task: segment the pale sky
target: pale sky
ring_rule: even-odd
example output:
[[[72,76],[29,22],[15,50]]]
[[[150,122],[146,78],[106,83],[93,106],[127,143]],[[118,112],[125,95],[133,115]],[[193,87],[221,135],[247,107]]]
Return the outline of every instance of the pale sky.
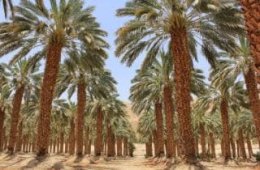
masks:
[[[119,95],[121,100],[127,101],[129,96],[129,90],[131,86],[131,80],[135,75],[135,70],[138,69],[142,61],[142,57],[138,58],[131,68],[130,68],[125,65],[120,63],[120,59],[115,57],[114,50],[115,52],[115,46],[114,42],[116,37],[115,34],[116,30],[126,22],[128,18],[119,18],[115,16],[116,9],[123,7],[127,0],[86,0],[86,5],[90,5],[96,7],[94,14],[100,24],[102,29],[108,32],[108,36],[106,39],[110,45],[110,49],[108,50],[109,58],[106,63],[106,67],[111,70],[113,76],[119,84],[117,86]],[[203,69],[207,73],[209,68],[207,63],[203,57],[199,57],[200,63],[196,64],[196,68]],[[2,3],[0,6],[0,22],[4,21],[4,14],[2,10]],[[4,62],[11,56],[7,56],[0,59],[0,62]],[[13,1],[17,4],[18,0]]]

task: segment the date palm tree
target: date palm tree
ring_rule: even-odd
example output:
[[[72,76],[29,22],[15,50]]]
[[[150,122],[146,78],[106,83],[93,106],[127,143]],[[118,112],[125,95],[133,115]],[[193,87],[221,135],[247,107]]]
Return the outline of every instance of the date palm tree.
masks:
[[[3,149],[3,145],[4,139],[3,140],[4,130],[4,124],[6,113],[6,111],[11,102],[10,101],[10,96],[12,91],[10,86],[8,82],[9,82],[8,78],[8,75],[4,66],[4,65],[1,64],[0,67],[0,102],[0,151],[4,150]]]
[[[33,2],[29,0],[30,1],[22,1],[20,5],[15,7],[15,13],[12,22],[7,22],[0,24],[1,50],[0,57],[12,51],[17,51],[11,62],[15,62],[20,58],[25,57],[31,53],[34,48],[33,55],[31,58],[32,62],[36,62],[45,56],[46,56],[46,61],[43,81],[41,90],[40,105],[41,103],[37,137],[37,155],[42,156],[46,155],[48,151],[48,147],[50,128],[50,122],[51,106],[56,84],[56,80],[62,55],[63,53],[66,57],[70,49],[78,49],[85,50],[90,49],[101,56],[106,56],[104,48],[108,47],[107,43],[102,39],[107,34],[99,28],[100,27],[92,13],[94,9],[93,7],[84,8],[84,2],[80,0],[63,0],[59,1],[55,0],[50,0],[50,8],[47,8],[44,3],[39,3],[40,1]]]
[[[12,98],[12,103],[13,105],[11,117],[11,126],[9,140],[8,153],[13,154],[15,146],[15,144],[17,140],[17,130],[20,117],[20,113],[22,106],[23,99],[27,100],[28,99],[33,88],[37,86],[38,81],[42,75],[39,71],[39,65],[34,66],[34,67],[30,66],[28,60],[24,59],[17,62],[17,64],[10,66],[6,65],[4,66],[6,70],[7,74],[9,74],[8,79],[9,77],[9,84],[12,88],[13,86],[13,91],[15,91]]]
[[[230,78],[234,80],[235,80],[242,74],[245,80],[245,83],[248,94],[250,105],[250,109],[253,115],[254,119],[254,123],[256,127],[257,133],[260,142],[260,109],[259,111],[260,105],[260,100],[259,98],[257,85],[254,66],[252,58],[250,55],[250,52],[249,43],[245,37],[240,37],[238,40],[238,48],[232,53],[222,53],[222,56],[226,58],[222,60],[222,69],[217,75],[223,79]]]
[[[76,138],[77,156],[83,156],[83,132],[82,130],[84,126],[84,113],[86,109],[87,93],[87,88],[91,88],[91,83],[88,82],[91,80],[92,73],[91,75],[91,70],[96,69],[102,69],[102,68],[104,64],[103,58],[95,54],[94,51],[92,54],[89,50],[87,53],[85,53],[74,51],[70,52],[70,58],[65,60],[63,67],[63,69],[61,69],[60,74],[58,80],[59,81],[61,85],[60,87],[61,93],[65,90],[69,88],[69,98],[71,98],[76,88],[77,90],[77,104],[76,127]]]
[[[116,54],[121,57],[123,62],[130,66],[143,51],[147,51],[148,54],[144,60],[144,67],[149,66],[160,49],[169,46],[172,53],[174,69],[176,94],[175,92],[176,108],[180,123],[181,136],[185,150],[185,156],[188,163],[193,163],[196,159],[195,154],[194,141],[191,123],[190,90],[192,63],[191,55],[196,58],[196,45],[200,45],[203,53],[213,66],[215,62],[214,59],[217,55],[215,48],[216,47],[230,51],[235,45],[231,36],[238,32],[242,32],[241,19],[235,16],[239,11],[231,6],[224,3],[216,3],[216,1],[208,1],[200,0],[196,1],[184,0],[149,0],[141,1],[137,0],[127,2],[125,7],[117,11],[117,16],[130,16],[131,18],[123,27],[118,30],[117,35],[118,36],[116,41],[117,45]]]
[[[250,0],[252,1],[244,0],[240,0],[240,4],[241,4],[244,16],[246,29],[247,29],[247,34],[249,39],[250,45],[250,53],[255,62],[255,66],[260,74],[260,50],[259,48],[260,44],[260,40],[259,42],[260,37],[257,30],[260,28],[258,19],[259,11],[259,1],[257,0]]]
[[[227,161],[231,158],[230,143],[230,137],[229,116],[229,112],[231,108],[234,112],[238,112],[241,105],[245,105],[244,99],[245,91],[243,88],[243,82],[237,82],[235,83],[229,79],[223,80],[226,82],[220,84],[218,83],[221,78],[217,76],[216,77],[217,74],[212,77],[212,86],[210,87],[209,88],[208,92],[203,95],[198,99],[197,103],[199,106],[199,110],[202,110],[201,109],[205,111],[210,108],[211,112],[214,112],[219,109],[220,111],[223,131],[222,132],[222,138],[224,146],[224,157],[225,161]]]

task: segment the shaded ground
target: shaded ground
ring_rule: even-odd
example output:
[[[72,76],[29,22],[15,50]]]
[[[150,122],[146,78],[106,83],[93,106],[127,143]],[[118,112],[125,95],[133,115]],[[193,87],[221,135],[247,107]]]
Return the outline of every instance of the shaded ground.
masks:
[[[95,170],[161,170],[166,168],[165,160],[158,160],[150,159],[148,160],[144,158],[144,145],[136,144],[135,158],[120,158],[113,160],[105,160],[102,158],[97,161],[89,161],[92,160],[90,157],[85,157],[79,160],[74,157],[63,155],[52,155],[48,157],[48,158],[41,162],[34,159],[34,154],[18,154],[15,156],[10,157],[5,154],[0,154],[0,170],[5,170],[28,169],[64,169],[68,170],[73,169],[82,170],[80,169]],[[209,170],[260,170],[260,167],[255,167],[256,164],[251,162],[234,162],[232,161],[227,165],[225,167],[220,159],[213,162],[202,162],[203,165]],[[172,168],[177,170],[194,169],[180,164],[176,167]]]

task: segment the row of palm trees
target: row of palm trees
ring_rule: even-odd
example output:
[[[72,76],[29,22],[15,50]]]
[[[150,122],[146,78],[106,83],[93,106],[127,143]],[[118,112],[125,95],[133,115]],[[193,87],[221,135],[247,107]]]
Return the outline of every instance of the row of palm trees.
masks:
[[[107,33],[101,29],[93,14],[94,7],[85,7],[82,0],[51,0],[48,6],[42,1],[21,1],[19,5],[13,7],[11,1],[5,1],[3,1],[5,8],[7,2],[13,11],[12,19],[0,23],[0,35],[1,57],[8,54],[13,55],[9,65],[1,63],[1,116],[0,139],[1,149],[7,149],[10,154],[21,150],[21,145],[28,150],[36,151],[38,157],[46,156],[49,151],[59,146],[59,152],[67,152],[81,156],[85,153],[90,153],[91,143],[95,144],[95,156],[101,156],[104,146],[107,146],[107,156],[115,156],[115,142],[118,141],[118,148],[122,151],[123,142],[125,155],[133,148],[132,143],[134,139],[134,134],[125,111],[125,105],[118,98],[116,90],[116,82],[109,71],[105,69],[104,64],[107,57],[106,50],[109,46],[104,39]],[[41,61],[45,59],[45,69],[42,73]],[[70,101],[75,95],[77,103]],[[67,96],[69,100],[63,100]]]
[[[121,61],[129,66],[146,50],[145,57],[141,68],[134,79],[130,97],[133,102],[133,110],[139,114],[154,113],[155,117],[156,131],[150,131],[155,137],[155,150],[156,156],[164,155],[164,139],[163,112],[165,112],[166,151],[167,156],[170,157],[176,156],[173,150],[174,141],[173,132],[173,113],[176,112],[178,116],[178,136],[180,145],[183,150],[182,154],[187,163],[193,163],[197,161],[195,133],[192,124],[192,113],[193,111],[192,100],[203,98],[207,95],[211,95],[213,101],[207,100],[209,104],[204,107],[198,107],[205,113],[215,101],[221,115],[223,134],[224,157],[226,161],[231,158],[230,151],[230,133],[228,113],[231,108],[236,108],[236,112],[243,110],[240,106],[242,102],[246,109],[251,111],[256,131],[256,136],[259,141],[260,131],[259,97],[257,87],[256,74],[258,67],[258,61],[259,55],[257,45],[259,45],[256,33],[259,25],[255,19],[258,15],[259,2],[255,1],[233,1],[180,0],[147,0],[141,1],[137,0],[127,2],[124,8],[118,10],[116,15],[130,17],[129,21],[122,27],[118,30],[116,42],[117,46],[116,53],[121,59]],[[210,84],[205,86],[200,79],[201,75],[196,75],[195,61],[199,60],[199,56],[205,56],[212,68],[210,79]],[[238,82],[237,75],[244,75],[245,83]],[[245,91],[243,84],[246,86],[246,93],[238,93],[238,95],[234,95],[236,87],[241,89],[237,92]],[[162,65],[158,68],[153,65],[158,65],[158,57],[164,58],[159,63]],[[243,38],[249,34],[249,43]],[[246,34],[244,23],[246,23],[248,34]],[[168,56],[168,64],[163,64]],[[171,64],[172,71],[166,67]],[[197,94],[191,94],[196,89]],[[240,5],[243,5],[243,11],[241,10]],[[238,44],[240,36],[240,44]],[[249,17],[255,15],[253,18]]]
[[[122,142],[126,146],[124,155],[129,155],[135,136],[125,110],[125,104],[118,100],[115,91],[115,81],[108,70],[93,70],[93,72],[83,71],[84,75],[77,76],[78,70],[70,70],[72,65],[70,65],[72,61],[66,60],[62,65],[62,68],[58,75],[57,83],[59,86],[56,91],[54,100],[52,103],[51,122],[50,126],[51,130],[48,148],[48,152],[76,154],[77,156],[81,156],[85,154],[91,155],[91,144],[95,145],[95,155],[98,156],[105,152],[109,157],[116,155],[115,150],[115,145],[118,141],[118,156],[123,156]],[[37,134],[36,127],[39,121],[39,106],[40,91],[39,84],[41,84],[43,74],[40,69],[40,64],[27,69],[29,63],[27,59],[18,61],[13,67],[3,63],[1,66],[1,119],[0,123],[1,127],[0,150],[3,151],[7,149],[10,154],[23,150],[27,152],[31,151],[36,152],[37,150],[36,140]],[[75,94],[77,97],[77,103],[70,100]],[[68,95],[68,100],[64,100],[63,94]],[[87,82],[85,86],[80,87],[82,82]]]
[[[213,91],[218,99],[208,100],[210,104],[203,104],[195,110],[204,113],[215,101],[221,115],[223,134],[224,156],[226,160],[230,159],[229,143],[230,131],[228,115],[229,109],[235,108],[240,111],[246,109],[252,112],[257,138],[259,139],[260,133],[259,98],[257,90],[256,73],[259,63],[257,24],[257,10],[259,5],[257,0],[249,1],[243,0],[239,1],[193,0],[136,0],[127,2],[124,8],[117,10],[117,16],[130,16],[129,21],[117,31],[116,47],[116,55],[129,66],[146,50],[146,56],[142,66],[134,80],[130,98],[133,102],[133,110],[140,114],[155,112],[156,131],[151,131],[156,137],[156,156],[164,155],[164,134],[163,115],[165,111],[166,123],[166,151],[167,157],[175,157],[174,144],[176,146],[174,132],[174,112],[178,113],[178,140],[187,163],[194,163],[197,159],[196,143],[192,116],[193,106],[191,101],[197,96],[199,102]],[[54,99],[68,89],[69,97],[77,90],[78,101],[77,105],[76,132],[81,138],[77,140],[77,154],[82,155],[82,132],[78,130],[82,127],[84,108],[91,103],[89,99],[96,101],[93,107],[97,114],[97,125],[104,120],[104,108],[100,106],[107,91],[111,91],[109,80],[104,78],[101,84],[91,79],[106,77],[106,72],[103,68],[104,60],[107,56],[105,51],[109,45],[103,40],[107,33],[101,30],[92,13],[93,7],[84,8],[83,2],[79,0],[50,0],[50,7],[46,7],[43,1],[21,1],[20,5],[14,7],[14,13],[11,20],[0,24],[1,56],[14,52],[14,56],[11,61],[12,65],[23,58],[28,57],[28,65],[33,67],[43,59],[46,59],[45,68],[41,87],[39,87],[39,108],[38,127],[36,140],[37,144],[37,156],[47,155],[51,133],[51,115]],[[200,55],[204,55],[212,67],[211,80],[210,85],[204,86],[202,72],[194,67],[194,63]],[[233,87],[237,87],[239,92],[244,91],[243,83],[238,82],[235,76],[243,71],[249,101],[244,92],[237,96],[233,96],[234,91]],[[244,23],[245,23],[250,45],[246,43],[247,51],[243,51],[237,43],[239,36],[246,36]],[[63,73],[67,78],[59,78],[60,65],[63,60],[61,56],[70,58],[64,62],[69,71]],[[102,142],[102,136],[98,135],[96,139],[96,155],[100,155]],[[238,67],[234,72],[231,63],[239,61],[239,57],[244,60],[245,67]],[[17,98],[21,97],[22,85],[17,90]],[[97,134],[102,133],[102,128],[97,126]],[[109,101],[113,100],[114,93],[107,97]],[[58,85],[59,79],[63,80],[65,85]],[[14,127],[10,132],[16,132],[18,127]],[[230,67],[234,74],[229,77]],[[12,119],[12,124],[16,124],[17,119]],[[163,59],[158,62],[158,55]],[[242,3],[243,12],[239,9]],[[99,88],[97,84],[105,85]],[[12,103],[19,103],[18,99]],[[90,73],[90,78],[85,73]],[[96,92],[97,96],[91,97]],[[113,137],[108,139],[113,142]],[[89,90],[84,92],[83,88]],[[246,61],[244,53],[248,59]],[[17,110],[13,114],[17,114]]]

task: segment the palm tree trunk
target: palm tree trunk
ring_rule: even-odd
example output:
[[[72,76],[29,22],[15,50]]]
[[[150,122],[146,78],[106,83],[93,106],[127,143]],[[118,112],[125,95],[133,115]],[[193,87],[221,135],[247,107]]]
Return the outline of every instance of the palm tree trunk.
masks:
[[[117,139],[117,156],[120,157],[122,156],[122,137],[118,136]]]
[[[82,155],[83,157],[83,138],[84,120],[84,114],[86,103],[86,93],[85,88],[86,90],[86,86],[84,82],[80,82],[78,85],[78,95],[77,93],[78,101],[77,111],[76,126],[76,140],[77,152],[77,156],[81,157]]]
[[[70,123],[70,127],[69,142],[69,154],[72,155],[75,153],[75,127],[74,118],[71,118]]]
[[[246,138],[246,139],[248,151],[249,158],[251,158],[253,156],[253,152],[251,140],[250,139],[248,135]]]
[[[17,129],[19,121],[20,113],[21,106],[24,92],[25,88],[25,86],[24,85],[20,85],[16,90],[12,103],[13,107],[11,118],[11,125],[9,141],[8,152],[11,154],[13,154],[15,145],[17,138]]]
[[[195,151],[196,155],[199,155],[199,141],[198,137],[195,137]]]
[[[158,137],[157,139],[157,134],[156,130],[153,130],[153,137],[154,149],[154,153],[155,157],[158,151],[158,143],[157,145],[158,142],[157,141]]]
[[[61,61],[62,42],[54,42],[49,44],[47,52],[47,56],[44,74],[42,86],[41,90],[40,105],[40,112],[38,124],[37,143],[37,156],[45,156],[48,152],[49,141],[50,133],[50,122],[52,106],[52,102],[55,89],[57,76],[59,69],[60,59]]]
[[[242,7],[244,15],[246,27],[247,29],[248,37],[250,41],[250,46],[252,57],[254,58],[255,62],[255,66],[259,68],[260,70],[260,36],[258,30],[260,29],[259,20],[260,15],[259,12],[259,4],[260,6],[259,0],[240,0]]]
[[[152,150],[153,152],[152,147],[152,137],[149,137],[149,139],[147,143],[146,144],[146,158],[154,156],[153,155]]]
[[[64,151],[64,132],[61,132],[60,135],[60,153],[63,153]]]
[[[53,153],[55,153],[56,149],[56,139],[54,139],[53,144]]]
[[[158,149],[156,155],[158,157],[164,156],[164,142],[163,121],[162,109],[162,105],[161,103],[157,101],[155,104],[155,113],[156,119],[157,139],[157,143]]]
[[[181,144],[184,145],[186,162],[188,163],[192,163],[196,162],[195,145],[194,136],[192,128],[191,119],[191,105],[190,107],[191,99],[190,93],[191,75],[191,59],[189,53],[188,46],[187,33],[186,28],[177,28],[172,30],[171,35],[172,49],[173,59],[175,83],[176,95],[175,94],[176,106],[176,110],[178,114],[178,118],[180,123],[180,128]]]
[[[4,146],[3,148],[4,142],[4,134],[5,130],[4,125],[5,116],[5,112],[1,107],[0,110],[0,152],[3,151]]]
[[[107,151],[107,157],[114,157],[113,148],[114,148],[113,141],[113,135],[112,128],[108,122],[107,124],[107,148],[108,146]]]
[[[236,157],[236,148],[235,143],[233,137],[231,137],[230,140],[231,145],[232,155],[233,159],[237,158]]]
[[[167,83],[164,87],[164,94],[163,92],[164,98],[164,104],[166,116],[166,132],[167,136],[166,151],[166,157],[169,158],[176,157],[176,153],[174,149],[174,126],[173,128],[174,122],[173,124],[174,109],[172,97],[172,90],[170,85],[168,84]]]
[[[210,134],[209,132],[209,137],[210,145],[211,153],[213,158],[216,158],[215,142],[214,136],[212,132]]]
[[[255,73],[252,67],[250,67],[247,73],[247,74],[244,75],[246,86],[248,93],[250,104],[250,109],[252,112],[256,129],[256,133],[258,137],[258,140],[260,140],[260,103],[258,91],[257,86]],[[259,61],[260,63],[260,60]]]
[[[128,140],[125,136],[123,141],[124,143],[124,150],[123,154],[125,157],[128,156]]]
[[[19,129],[18,140],[17,138],[16,148],[16,152],[20,152],[21,150],[22,145],[22,141],[23,131],[22,132],[23,128],[23,121],[20,121],[18,129]]]
[[[92,140],[89,140],[88,145],[88,152],[91,156],[91,150]]]
[[[236,141],[237,149],[237,158],[241,157],[240,156],[240,149],[241,151],[240,146],[239,140]]]
[[[103,139],[102,135],[103,123],[103,114],[100,106],[97,111],[97,121],[96,125],[97,129],[97,135],[95,143],[95,156],[101,156],[102,148],[102,143]]]
[[[90,155],[88,148],[89,138],[89,129],[88,126],[85,130],[85,152],[84,150],[85,154]]]
[[[228,108],[228,104],[226,100],[224,99],[222,99],[220,108],[221,110],[221,116],[223,128],[223,148],[224,146],[223,151],[224,151],[223,155],[226,162],[227,161],[231,158],[230,143],[230,136],[229,123]]]
[[[204,123],[201,123],[200,126],[200,136],[201,142],[200,140],[201,143],[202,155],[201,154],[202,158],[205,158],[206,156],[206,135]]]
[[[241,155],[243,159],[247,159],[245,147],[244,139],[243,135],[243,131],[244,130],[240,129],[238,131],[238,138],[240,146]]]

